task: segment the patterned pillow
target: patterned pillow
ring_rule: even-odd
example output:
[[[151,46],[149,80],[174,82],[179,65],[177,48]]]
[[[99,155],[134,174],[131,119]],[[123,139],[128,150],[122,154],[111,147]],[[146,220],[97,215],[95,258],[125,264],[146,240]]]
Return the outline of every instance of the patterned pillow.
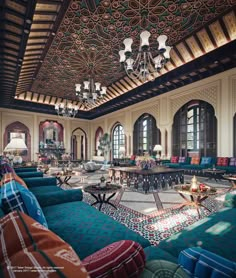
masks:
[[[101,277],[138,277],[144,268],[145,262],[145,255],[143,249],[140,244],[130,240],[123,240],[111,244],[85,258],[82,262],[92,278]]]
[[[24,268],[24,272],[19,277],[38,277],[43,273],[42,277],[79,277],[84,278],[89,277],[86,270],[82,265],[80,260],[70,245],[65,242],[59,237],[31,218],[23,213],[18,211],[15,211],[0,219],[0,226],[2,239],[0,245],[0,261],[1,275],[4,277],[18,277],[17,272],[16,271]]]
[[[235,157],[231,157],[229,162],[229,166],[236,166],[236,158]]]
[[[183,157],[179,157],[178,162],[179,163],[184,163],[186,159],[184,156]]]
[[[178,163],[178,161],[179,157],[177,156],[172,156],[171,159],[171,163]]]
[[[236,263],[222,257],[206,250],[202,249],[198,247],[192,247],[181,251],[179,255],[178,262],[186,271],[188,273],[193,277],[206,277],[211,278],[235,277]]]
[[[7,173],[3,175],[2,180],[2,185],[6,184],[7,183],[12,181],[16,181],[23,186],[23,187],[28,188],[23,179],[19,177],[16,173]]]
[[[217,166],[228,166],[229,158],[227,157],[218,157],[217,160]]]
[[[11,181],[3,185],[1,189],[1,196],[2,208],[5,213],[7,213],[11,212],[15,210],[19,210],[26,213],[28,215],[46,227],[48,227],[46,220],[46,219],[40,206],[36,198],[32,192],[25,188],[17,182],[14,180]]]
[[[199,165],[200,161],[200,157],[192,157],[191,161],[191,165]]]
[[[0,166],[0,175],[2,176],[6,173],[13,172],[13,173],[15,172],[13,168],[7,163],[5,161],[1,161]]]
[[[210,164],[212,159],[211,157],[202,157],[201,160],[201,165]]]

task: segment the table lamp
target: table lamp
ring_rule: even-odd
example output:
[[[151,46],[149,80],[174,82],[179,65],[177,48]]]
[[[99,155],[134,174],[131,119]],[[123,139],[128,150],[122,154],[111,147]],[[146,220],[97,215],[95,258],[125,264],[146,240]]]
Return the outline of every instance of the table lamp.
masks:
[[[156,157],[157,160],[159,160],[161,156],[162,146],[160,145],[155,145],[153,151],[156,151],[157,152]]]
[[[24,150],[28,150],[28,149],[24,141],[21,136],[19,136],[11,139],[11,140],[7,145],[4,150],[4,152],[16,152],[16,154],[13,159],[13,163],[16,163],[21,164],[22,162],[22,158],[19,154],[20,152]]]

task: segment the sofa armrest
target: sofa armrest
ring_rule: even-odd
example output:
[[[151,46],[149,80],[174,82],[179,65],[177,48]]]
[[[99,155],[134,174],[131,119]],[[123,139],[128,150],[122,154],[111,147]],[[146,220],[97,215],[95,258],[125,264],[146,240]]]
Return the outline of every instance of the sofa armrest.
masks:
[[[82,201],[83,197],[83,194],[81,189],[77,189],[75,190],[65,190],[58,192],[59,191],[54,192],[50,192],[44,193],[37,195],[37,199],[41,207],[51,206],[64,203],[79,201]]]
[[[16,173],[23,172],[37,172],[37,167],[20,167],[18,168],[14,168],[14,169]]]
[[[30,187],[47,186],[51,185],[49,186],[55,185],[55,186],[57,185],[57,181],[55,177],[43,177],[45,178],[39,177],[35,177],[33,178],[23,178],[24,182],[26,183],[27,187],[32,188]]]
[[[206,250],[199,247],[192,247],[181,251],[179,255],[178,262],[188,274],[192,277],[230,277],[235,278],[236,274],[236,263],[220,256],[216,254]]]

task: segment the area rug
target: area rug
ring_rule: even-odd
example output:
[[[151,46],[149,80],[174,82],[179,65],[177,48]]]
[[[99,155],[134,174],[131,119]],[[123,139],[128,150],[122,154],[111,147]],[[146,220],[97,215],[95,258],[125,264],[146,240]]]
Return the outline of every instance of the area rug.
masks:
[[[115,220],[123,224],[132,230],[138,233],[144,237],[149,240],[152,245],[158,245],[160,241],[161,241],[169,237],[173,234],[180,231],[186,227],[199,220],[196,208],[186,207],[182,209],[178,209],[179,205],[171,208],[160,211],[157,211],[149,215],[145,215],[139,212],[135,211],[120,204],[116,204],[116,200],[112,201],[117,205],[117,210],[106,204],[103,206],[101,211],[111,217]],[[211,211],[211,213],[201,208],[201,218],[206,217],[222,208],[223,204],[223,198],[217,197],[216,199],[209,198],[203,202]],[[90,204],[94,202],[94,198],[85,192],[83,201],[84,201]]]

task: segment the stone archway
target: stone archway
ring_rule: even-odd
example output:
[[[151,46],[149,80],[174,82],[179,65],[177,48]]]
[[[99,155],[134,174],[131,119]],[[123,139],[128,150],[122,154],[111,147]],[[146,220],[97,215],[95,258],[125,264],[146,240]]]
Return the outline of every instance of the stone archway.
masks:
[[[71,142],[71,148],[72,158],[76,160],[77,159],[87,160],[88,154],[88,141],[86,132],[81,128],[79,128],[81,127],[77,128],[72,131]]]

